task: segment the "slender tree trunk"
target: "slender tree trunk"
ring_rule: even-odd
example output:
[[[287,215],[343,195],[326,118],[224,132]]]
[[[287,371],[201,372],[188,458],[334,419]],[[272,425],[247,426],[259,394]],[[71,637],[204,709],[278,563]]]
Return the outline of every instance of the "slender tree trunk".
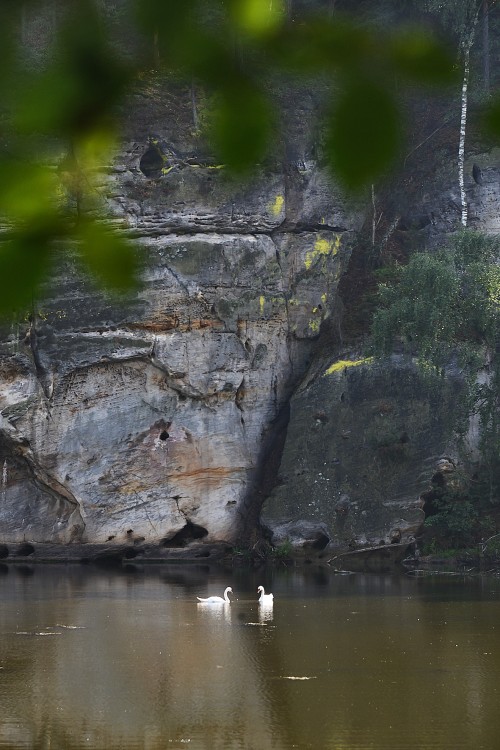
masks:
[[[191,80],[190,92],[191,100],[192,113],[193,123],[194,130],[197,132],[199,128],[199,122],[197,104],[196,96],[196,92],[194,80]]]
[[[23,3],[21,9],[21,42],[23,46],[27,43],[27,12],[25,3]]]
[[[372,235],[371,239],[372,243],[372,252],[374,252],[376,236],[376,228],[377,224],[376,217],[376,203],[374,183],[371,186],[372,210]]]
[[[155,29],[153,35],[153,56],[155,68],[158,69],[160,66],[161,60],[160,56],[159,41],[159,34],[158,29]]]
[[[468,219],[468,208],[465,187],[464,173],[465,151],[465,143],[467,119],[468,89],[470,74],[470,53],[473,37],[473,31],[463,48],[463,75],[461,99],[461,111],[460,130],[458,160],[458,170],[461,206],[461,224],[466,228]]]
[[[486,96],[489,96],[490,92],[490,64],[489,41],[489,4],[488,0],[483,0],[483,23],[482,27],[483,35],[483,67],[484,89]]]

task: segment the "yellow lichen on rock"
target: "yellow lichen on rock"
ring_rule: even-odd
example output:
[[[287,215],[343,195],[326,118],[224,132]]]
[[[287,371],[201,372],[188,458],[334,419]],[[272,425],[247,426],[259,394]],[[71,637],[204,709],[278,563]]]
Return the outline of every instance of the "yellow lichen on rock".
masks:
[[[320,257],[325,258],[329,256],[335,256],[339,251],[341,240],[340,234],[337,234],[333,240],[328,240],[324,238],[320,238],[316,239],[313,250],[306,253],[305,264],[306,269],[309,270],[314,262]]]
[[[373,361],[373,357],[369,357],[356,360],[340,360],[334,363],[325,371],[324,375],[329,375],[349,367],[362,365],[363,364],[368,364]]]
[[[270,211],[275,217],[279,216],[283,209],[285,200],[283,195],[277,195],[274,201],[270,206]]]
[[[314,320],[314,319],[309,321],[309,328],[314,334],[319,333],[319,330],[321,321],[318,319]]]

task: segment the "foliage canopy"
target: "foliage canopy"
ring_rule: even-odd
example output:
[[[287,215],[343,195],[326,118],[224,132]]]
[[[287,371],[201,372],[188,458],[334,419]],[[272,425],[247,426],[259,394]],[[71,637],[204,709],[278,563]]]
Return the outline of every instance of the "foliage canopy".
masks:
[[[463,231],[453,237],[449,247],[436,254],[423,253],[414,255],[406,266],[398,268],[393,285],[380,285],[381,308],[375,313],[373,323],[374,346],[379,356],[393,351],[395,340],[406,353],[419,357],[424,364],[430,364],[440,372],[452,363],[460,365],[466,385],[464,402],[468,418],[476,416],[480,425],[479,465],[453,494],[443,489],[434,501],[435,515],[430,517],[428,525],[444,530],[453,544],[469,539],[478,525],[479,513],[500,502],[500,269],[500,242],[498,238],[471,231]],[[457,403],[457,418],[463,411]]]

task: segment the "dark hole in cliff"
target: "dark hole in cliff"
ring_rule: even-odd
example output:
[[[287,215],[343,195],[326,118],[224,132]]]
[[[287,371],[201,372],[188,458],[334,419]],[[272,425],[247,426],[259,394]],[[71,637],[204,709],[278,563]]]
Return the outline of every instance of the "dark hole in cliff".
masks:
[[[93,559],[89,560],[98,566],[107,567],[120,566],[122,565],[122,561],[125,556],[123,548],[118,548],[114,549],[109,549],[105,551],[96,553]],[[89,561],[85,558],[80,561],[83,562],[87,562]]]
[[[211,552],[209,551],[211,550],[200,550],[202,551],[197,552],[195,556],[197,558],[205,558],[210,557]]]
[[[208,531],[203,527],[199,526],[188,521],[184,527],[172,537],[163,541],[162,546],[169,548],[175,548],[187,546],[192,541],[201,539],[208,535]]]
[[[159,438],[162,441],[166,441],[169,437],[169,433],[165,430],[164,430],[160,433]]]
[[[321,532],[319,532],[314,539],[304,544],[304,547],[311,549],[318,550],[323,550],[328,544],[330,540],[329,537]]]
[[[133,529],[128,529],[130,530],[127,530],[126,534],[129,536],[133,534]]]
[[[444,487],[445,485],[445,479],[444,475],[440,472],[436,472],[433,476],[431,482],[432,480],[433,485],[435,485],[439,487]]]
[[[158,148],[152,144],[146,151],[141,158],[139,168],[144,175],[149,178],[156,178],[161,176],[161,171],[163,167],[163,158]]]
[[[31,555],[35,552],[35,549],[33,545],[28,543],[24,543],[18,548],[17,553],[17,555],[25,557]]]
[[[4,559],[8,557],[9,555],[9,550],[7,546],[8,545],[0,544],[0,559]]]
[[[135,548],[129,548],[124,552],[123,557],[125,559],[132,559],[136,557],[139,553],[141,551]]]
[[[425,514],[425,517],[428,518],[434,515],[439,512],[439,507],[438,500],[442,497],[442,493],[438,490],[430,490],[421,494],[421,499],[423,500],[423,504],[422,508]]]

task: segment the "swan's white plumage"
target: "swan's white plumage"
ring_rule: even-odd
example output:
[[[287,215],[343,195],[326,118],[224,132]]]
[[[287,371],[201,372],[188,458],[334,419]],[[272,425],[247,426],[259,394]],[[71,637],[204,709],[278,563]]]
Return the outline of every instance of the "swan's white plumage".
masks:
[[[268,594],[266,594],[263,586],[259,586],[257,590],[258,593],[260,593],[259,602],[260,604],[264,604],[268,606],[273,604],[273,595],[272,593]]]
[[[197,597],[198,601],[205,604],[229,604],[230,600],[227,593],[233,593],[233,592],[231,587],[227,587],[224,592],[223,597],[217,596],[212,596],[207,598],[203,598]]]

